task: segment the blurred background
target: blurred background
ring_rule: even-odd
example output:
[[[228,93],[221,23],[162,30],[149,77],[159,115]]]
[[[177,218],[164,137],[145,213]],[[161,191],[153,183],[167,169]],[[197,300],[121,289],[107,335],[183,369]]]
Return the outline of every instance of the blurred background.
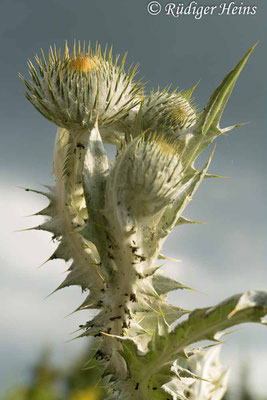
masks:
[[[46,200],[36,194],[23,192],[19,186],[41,189],[41,184],[52,184],[52,156],[56,127],[36,112],[23,96],[24,88],[18,77],[18,71],[27,77],[27,58],[33,59],[42,47],[47,55],[50,43],[63,48],[66,39],[70,44],[76,39],[113,45],[114,53],[124,54],[128,50],[128,63],[139,63],[139,77],[144,77],[148,90],[172,84],[172,88],[188,89],[201,80],[195,92],[195,100],[201,110],[211,93],[226,75],[255,42],[260,41],[239,79],[222,119],[222,127],[242,122],[249,122],[218,141],[210,172],[230,177],[226,179],[209,179],[204,182],[186,212],[187,217],[207,222],[203,225],[181,227],[174,231],[165,245],[164,251],[167,256],[183,259],[178,263],[166,262],[165,271],[180,281],[203,293],[171,293],[172,302],[188,309],[212,305],[230,295],[250,289],[266,289],[267,276],[266,263],[266,206],[266,118],[267,4],[261,0],[253,0],[258,9],[255,16],[233,15],[207,15],[198,21],[191,15],[175,18],[161,13],[155,16],[147,12],[147,0],[45,0],[1,0],[0,29],[1,54],[0,131],[1,138],[0,155],[0,236],[1,325],[0,334],[0,398],[18,400],[50,400],[65,398],[80,400],[94,400],[100,397],[98,392],[85,393],[92,378],[88,371],[79,372],[86,359],[89,344],[87,339],[70,340],[76,335],[74,331],[88,319],[88,311],[68,316],[84,299],[79,288],[70,288],[46,298],[63,280],[66,267],[63,262],[50,262],[38,268],[51,254],[55,246],[49,234],[40,231],[14,232],[17,230],[37,225],[41,219],[29,216],[46,205]],[[267,399],[267,332],[265,326],[241,325],[233,334],[227,336],[222,353],[224,363],[232,368],[229,399]],[[204,0],[197,5],[209,5],[209,1]],[[198,162],[203,164],[207,151]],[[240,390],[240,382],[246,383],[246,387]],[[213,0],[212,5],[220,5],[220,1]],[[167,1],[160,0],[163,9]]]

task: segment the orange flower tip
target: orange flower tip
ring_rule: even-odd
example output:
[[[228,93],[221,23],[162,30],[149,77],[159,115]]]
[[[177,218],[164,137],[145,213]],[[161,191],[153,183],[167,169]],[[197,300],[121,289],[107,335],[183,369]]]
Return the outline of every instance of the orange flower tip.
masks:
[[[93,70],[97,69],[98,65],[97,61],[93,58],[91,58],[88,56],[78,55],[80,56],[74,57],[69,61],[68,67],[73,71],[80,73],[92,73]]]

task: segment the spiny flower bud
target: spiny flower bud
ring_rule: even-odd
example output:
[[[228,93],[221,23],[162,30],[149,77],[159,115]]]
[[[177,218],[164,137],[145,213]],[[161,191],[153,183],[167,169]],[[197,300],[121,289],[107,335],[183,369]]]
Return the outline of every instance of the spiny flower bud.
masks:
[[[174,136],[156,132],[145,132],[132,141],[121,155],[112,173],[116,178],[114,183],[117,194],[118,200],[121,204],[130,204],[131,213],[135,218],[153,215],[163,209],[166,205],[170,204],[179,193],[181,178],[181,173],[183,168],[178,151],[180,144]]]
[[[37,70],[30,60],[28,64],[31,81],[28,82],[21,76],[28,90],[26,94],[27,98],[41,114],[59,126],[72,131],[81,131],[92,127],[97,117],[100,125],[108,125],[126,116],[132,108],[140,102],[140,81],[134,83],[133,79],[136,72],[136,67],[130,67],[127,73],[123,71],[126,55],[122,60],[119,66],[119,55],[113,63],[112,49],[107,56],[107,47],[102,55],[101,48],[97,45],[94,51],[89,47],[85,51],[85,44],[82,49],[79,41],[77,52],[75,42],[71,55],[67,43],[62,57],[60,50],[50,48],[48,60],[46,60],[42,51],[42,59],[35,57],[38,68]]]
[[[173,130],[177,136],[182,133],[195,124],[196,120],[196,110],[189,96],[184,92],[176,92],[168,93],[168,88],[167,88],[161,92],[158,90],[155,92],[152,91],[150,95],[145,100],[142,107],[143,123],[143,129],[152,129],[159,128],[163,129],[165,128]]]

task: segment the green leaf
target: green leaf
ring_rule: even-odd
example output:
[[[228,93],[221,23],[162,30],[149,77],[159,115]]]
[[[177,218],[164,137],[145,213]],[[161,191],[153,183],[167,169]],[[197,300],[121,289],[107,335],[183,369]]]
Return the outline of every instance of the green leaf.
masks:
[[[199,341],[206,340],[216,340],[215,336],[217,332],[224,330],[235,325],[247,322],[255,322],[262,323],[262,319],[267,313],[267,292],[263,291],[249,291],[243,294],[238,294],[220,303],[214,307],[201,309],[197,309],[190,314],[188,320],[181,323],[172,331],[167,339],[159,336],[157,345],[160,350],[161,342],[164,341],[165,349],[163,358],[159,355],[157,362],[159,365],[176,359],[177,355],[186,347]]]
[[[131,385],[132,391],[130,399],[137,400],[155,399],[160,400],[166,400],[166,392],[170,395],[172,400],[186,400],[192,385],[192,399],[219,399],[218,395],[224,393],[227,377],[227,372],[221,368],[216,373],[210,373],[208,377],[202,368],[207,368],[208,358],[210,363],[218,363],[216,359],[216,351],[204,354],[205,366],[194,366],[194,357],[198,357],[198,351],[194,356],[194,352],[181,366],[181,355],[186,354],[188,347],[194,343],[205,340],[213,340],[219,342],[217,333],[240,323],[253,322],[263,323],[263,318],[267,313],[267,292],[261,291],[250,291],[243,294],[238,294],[229,298],[215,306],[196,310],[189,315],[188,319],[176,326],[171,333],[166,332],[161,335],[159,330],[155,333],[149,346],[150,351],[143,355],[138,355],[132,342],[122,338],[122,343],[125,355],[132,379]],[[214,393],[214,397],[202,397],[203,390]],[[198,387],[194,387],[198,379],[210,381],[202,384]],[[134,391],[134,382],[140,382],[138,391]],[[130,388],[128,380],[126,391]],[[131,353],[127,353],[127,348],[131,349]],[[191,377],[187,370],[192,371]],[[158,391],[153,391],[156,386]],[[176,364],[179,368],[175,369]],[[123,399],[123,396],[118,398]]]
[[[188,289],[188,287],[182,284],[175,280],[163,275],[158,274],[154,274],[152,280],[153,278],[153,285],[158,295],[160,295],[168,293],[171,291],[179,289]]]
[[[215,131],[219,129],[219,123],[224,109],[231,94],[236,82],[248,59],[257,44],[255,44],[242,59],[231,72],[227,74],[223,81],[214,92],[211,96],[204,110],[200,116],[197,123],[196,132],[206,135],[210,131]]]

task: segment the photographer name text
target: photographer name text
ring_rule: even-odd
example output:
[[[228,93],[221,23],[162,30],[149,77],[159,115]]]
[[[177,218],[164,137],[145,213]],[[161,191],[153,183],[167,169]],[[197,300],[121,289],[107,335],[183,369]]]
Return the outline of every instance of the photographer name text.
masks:
[[[200,20],[205,16],[212,15],[216,15],[223,16],[221,15],[234,16],[251,16],[256,15],[258,6],[252,5],[247,5],[243,2],[237,3],[233,1],[229,2],[223,2],[219,5],[201,5],[196,2],[198,1],[192,1],[188,4],[171,2],[167,3],[164,7],[157,1],[151,1],[147,7],[147,11],[152,15],[157,15],[162,12],[169,16],[177,18],[184,15],[185,16],[192,15],[195,19]]]

